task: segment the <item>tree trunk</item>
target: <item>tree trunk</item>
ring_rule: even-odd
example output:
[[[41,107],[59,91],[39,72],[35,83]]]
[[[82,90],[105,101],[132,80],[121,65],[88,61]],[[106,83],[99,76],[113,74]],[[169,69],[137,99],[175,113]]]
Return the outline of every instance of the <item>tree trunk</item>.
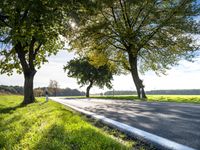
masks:
[[[139,78],[137,66],[137,57],[134,57],[132,53],[131,52],[128,54],[129,58],[130,68],[131,66],[130,70],[132,77],[136,87],[138,98],[143,98],[141,99],[146,98],[147,98],[144,90],[144,86],[141,79]]]
[[[22,104],[29,104],[35,102],[35,99],[33,91],[33,82],[34,76],[36,72],[37,71],[29,71],[26,73],[24,73],[24,79],[25,77],[24,86],[24,99]]]
[[[41,46],[41,43],[34,51],[34,45],[36,41],[36,40],[33,36],[30,45],[28,51],[26,51],[24,45],[23,47],[21,42],[19,42],[15,45],[15,49],[21,64],[23,70],[25,82],[24,80],[24,99],[22,103],[23,104],[29,104],[34,102],[35,100],[33,90],[33,82],[34,76],[36,72],[34,64],[34,61],[36,57],[36,55],[39,50]]]
[[[93,81],[90,81],[90,83],[86,90],[86,97],[89,98],[90,96],[89,92],[93,84]]]
[[[55,98],[57,95],[57,89],[55,88],[53,89],[54,93]]]

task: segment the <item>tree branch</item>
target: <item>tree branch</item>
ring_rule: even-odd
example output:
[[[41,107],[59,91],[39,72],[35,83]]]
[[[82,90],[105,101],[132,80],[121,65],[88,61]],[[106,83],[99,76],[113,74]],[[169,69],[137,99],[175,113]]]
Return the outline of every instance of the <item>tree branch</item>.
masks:
[[[115,8],[111,7],[112,15],[113,18],[116,25],[117,25],[117,21],[114,11],[114,9]]]
[[[121,8],[122,16],[126,27],[128,27],[127,19],[125,15],[125,12],[124,7],[122,3],[122,0],[119,0],[119,1]]]
[[[34,63],[33,65],[34,55],[34,45],[36,41],[36,40],[33,36],[30,44],[29,47],[29,65],[31,69],[34,69]]]
[[[0,14],[0,21],[6,25],[7,26],[11,28],[11,27],[5,20],[9,18],[9,17],[2,14]]]
[[[42,44],[41,42],[35,50],[33,56],[34,54],[33,58],[35,61],[36,56],[38,53],[42,45]]]
[[[146,5],[145,4],[141,6],[139,10],[137,15],[136,16],[135,21],[133,21],[132,25],[135,26],[133,25],[137,23],[135,22],[137,22],[140,15],[144,9]]]
[[[157,27],[148,35],[143,38],[143,39],[147,39],[145,40],[144,41],[142,40],[140,41],[143,41],[140,45],[138,49],[138,51],[145,45],[150,41],[148,40],[151,40],[154,35],[163,27],[164,27],[167,22],[177,13],[179,8],[184,5],[187,0],[184,0],[186,1],[182,1],[184,2],[178,6],[179,7],[174,9],[174,10],[168,18],[161,22],[161,24]]]
[[[26,61],[24,49],[22,47],[20,42],[18,42],[15,46],[15,50],[17,54],[19,59],[20,59],[21,66],[22,66],[24,74],[25,72],[26,74],[29,69],[29,66],[27,62]]]
[[[152,10],[151,7],[147,12],[145,16],[143,17],[142,21],[138,27],[135,32],[137,34],[140,30],[144,23],[147,19]],[[153,7],[156,3],[156,0],[155,0],[153,4]],[[148,6],[148,1],[147,4]],[[139,16],[138,15],[138,17],[139,17]]]
[[[126,49],[116,45],[113,43],[109,41],[106,41],[117,49],[124,50],[122,51],[126,51]]]

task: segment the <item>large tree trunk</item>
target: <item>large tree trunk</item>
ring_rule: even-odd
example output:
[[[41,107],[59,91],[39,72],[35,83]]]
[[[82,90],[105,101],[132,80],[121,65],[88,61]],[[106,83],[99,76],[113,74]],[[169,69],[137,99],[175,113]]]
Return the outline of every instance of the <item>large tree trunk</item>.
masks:
[[[37,71],[29,71],[28,73],[24,73],[24,79],[25,77],[24,86],[24,97],[23,104],[29,104],[35,102],[35,99],[33,89],[33,82],[34,76],[36,72]]]
[[[93,84],[93,81],[90,81],[90,83],[86,90],[86,96],[87,98],[91,96],[90,95],[89,93],[91,88]]]
[[[25,46],[23,46],[21,42],[19,42],[15,45],[15,49],[21,64],[23,70],[25,82],[24,80],[24,99],[22,104],[26,104],[33,103],[35,100],[33,90],[33,82],[34,76],[36,72],[34,64],[34,61],[39,50],[42,44],[38,44],[40,45],[34,50],[34,48],[36,40],[33,36],[32,39],[29,45],[28,46],[28,50],[29,51],[25,50]]]
[[[139,78],[137,66],[137,57],[134,57],[132,53],[131,52],[128,54],[129,58],[130,68],[131,66],[130,70],[132,77],[136,87],[138,97],[141,98],[147,98],[144,90],[144,86],[141,79]]]

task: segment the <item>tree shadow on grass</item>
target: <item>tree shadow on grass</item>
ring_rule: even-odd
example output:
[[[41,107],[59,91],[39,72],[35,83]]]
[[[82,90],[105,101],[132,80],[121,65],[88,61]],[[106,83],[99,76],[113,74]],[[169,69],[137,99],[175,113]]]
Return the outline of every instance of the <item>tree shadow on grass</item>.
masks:
[[[43,105],[49,102],[47,101],[43,101],[45,102],[39,102],[39,105]]]
[[[16,109],[24,107],[24,105],[20,105],[22,104],[12,107],[0,108],[0,114],[11,113],[13,113]]]
[[[118,143],[114,142],[114,140],[107,137],[103,134],[99,132],[98,132],[94,129],[86,127],[82,127],[78,129],[71,129],[70,131],[65,128],[64,125],[57,125],[55,124],[51,126],[51,127],[43,136],[34,148],[35,149],[62,150],[67,150],[65,149],[74,150],[81,150],[79,149],[88,150],[105,150],[118,149],[122,150],[123,149],[127,149],[122,145]]]
[[[10,125],[14,124],[20,120],[21,120],[21,116],[17,116],[13,117],[9,119],[8,119],[5,121],[1,121],[1,118],[0,121],[0,150],[1,148],[4,149],[2,148],[7,149],[11,147],[9,145],[12,143],[13,144],[19,141],[20,140],[16,140],[15,138],[19,139],[19,136],[16,136],[18,132],[12,130],[14,129],[12,129],[13,127],[14,126],[10,127]],[[15,137],[12,136],[12,134],[8,135],[10,134],[5,134],[9,131],[7,130],[11,130],[14,132],[16,132]],[[20,132],[20,136],[23,135],[23,132]]]

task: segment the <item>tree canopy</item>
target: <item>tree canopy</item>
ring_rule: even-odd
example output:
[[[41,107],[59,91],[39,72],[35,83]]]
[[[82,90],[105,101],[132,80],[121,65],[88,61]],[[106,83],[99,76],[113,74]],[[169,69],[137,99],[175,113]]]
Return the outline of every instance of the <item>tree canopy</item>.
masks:
[[[63,44],[60,38],[61,33],[68,29],[68,14],[70,10],[73,5],[72,0],[67,3],[57,0],[33,0],[29,1],[23,0],[2,0],[0,3],[0,73],[6,73],[11,75],[15,69],[19,73],[23,73],[25,78],[24,89],[24,104],[34,102],[33,87],[33,79],[37,68],[47,61],[47,57],[52,54],[56,54],[63,46]]]
[[[107,56],[107,59],[121,64],[122,67],[131,73],[136,87],[138,96],[146,97],[144,90],[143,82],[139,77],[138,69],[143,73],[151,69],[157,73],[163,73],[172,66],[178,64],[179,60],[184,59],[191,60],[195,55],[195,51],[200,47],[195,42],[194,35],[199,34],[200,28],[199,22],[194,18],[200,14],[200,7],[196,0],[165,0],[167,1],[153,0],[136,1],[128,0],[114,0],[106,1],[96,1],[96,10],[94,14],[87,17],[86,23],[77,27],[74,31],[77,34],[71,38],[71,42],[72,48],[85,53],[93,51],[98,51],[98,53],[102,53]]]
[[[73,77],[77,79],[79,85],[80,84],[81,86],[86,85],[88,85],[86,92],[86,97],[89,97],[89,92],[92,86],[95,85],[101,88],[102,88],[105,86],[109,88],[113,87],[112,86],[111,81],[113,78],[113,73],[110,69],[108,65],[106,64],[102,66],[96,67],[90,64],[88,58],[76,58],[76,59],[69,61],[67,65],[64,68],[64,70],[68,71],[68,75],[69,77]]]
[[[31,1],[19,0],[4,0],[0,2],[1,9],[0,10],[0,25],[1,53],[1,73],[12,73],[15,68],[18,72],[22,72],[22,69],[29,68],[37,66],[38,68],[43,63],[47,61],[47,56],[58,51],[62,44],[60,43],[59,36],[59,32],[63,27],[61,28],[60,24],[62,11],[63,11],[61,5],[56,1],[45,1],[35,0]],[[20,60],[18,57],[20,53],[22,55]],[[24,66],[19,64],[23,62]],[[23,50],[23,54],[19,52]]]

